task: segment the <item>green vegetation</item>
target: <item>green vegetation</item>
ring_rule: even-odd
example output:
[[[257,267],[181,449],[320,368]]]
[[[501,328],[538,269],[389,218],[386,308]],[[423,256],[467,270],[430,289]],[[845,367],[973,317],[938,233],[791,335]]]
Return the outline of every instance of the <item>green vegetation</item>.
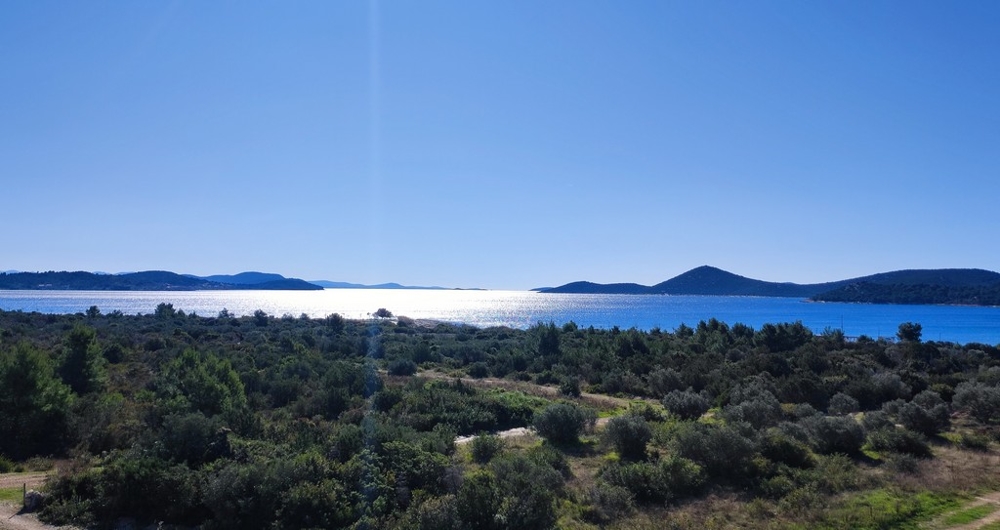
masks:
[[[951,526],[967,524],[980,519],[998,510],[998,506],[993,504],[984,504],[961,510],[962,511],[949,515],[943,520],[943,524]]]
[[[541,324],[522,330],[439,324],[429,328],[385,311],[367,321],[268,315],[198,317],[161,303],[151,315],[129,316],[96,308],[74,316],[0,311],[0,467],[30,469],[55,460],[60,469],[45,487],[51,493],[41,516],[52,522],[112,526],[120,518],[208,528],[436,528],[717,528],[753,526],[765,518],[773,528],[909,528],[959,507],[963,501],[1000,488],[995,441],[1000,440],[1000,349],[990,345],[923,342],[918,324],[903,323],[898,342],[861,338],[853,343],[837,332],[815,335],[800,323],[771,323],[758,329],[711,320],[670,332],[587,328]],[[503,438],[489,433],[533,426],[536,435]],[[480,436],[457,446],[456,436]]]
[[[978,269],[932,269],[902,270],[819,284],[803,284],[768,282],[748,278],[708,266],[701,266],[653,286],[646,286],[632,283],[600,284],[582,281],[542,290],[547,293],[636,294],[794,297],[820,301],[889,304],[939,304],[1000,306],[1000,273]]]
[[[0,502],[5,502],[17,504],[21,503],[23,498],[23,488],[19,487],[13,488],[0,488]]]

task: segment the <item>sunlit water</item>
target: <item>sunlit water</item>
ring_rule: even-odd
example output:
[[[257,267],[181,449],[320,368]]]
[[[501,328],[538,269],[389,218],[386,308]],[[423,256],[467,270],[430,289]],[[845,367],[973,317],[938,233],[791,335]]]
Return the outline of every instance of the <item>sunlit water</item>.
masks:
[[[224,308],[236,315],[248,315],[259,309],[276,316],[305,314],[314,318],[336,313],[349,318],[366,318],[380,308],[386,308],[398,316],[468,324],[479,327],[502,326],[525,328],[538,322],[554,322],[560,325],[571,320],[582,326],[673,330],[682,323],[694,327],[699,321],[714,318],[730,324],[740,322],[757,328],[766,323],[800,321],[818,333],[828,328],[841,329],[849,336],[892,337],[901,322],[919,322],[923,327],[925,339],[963,342],[1000,343],[1000,307],[882,305],[815,303],[789,298],[692,296],[547,294],[517,291],[328,289],[321,291],[205,291],[171,292],[43,291],[0,291],[0,309],[61,313],[77,313],[95,305],[104,313],[116,310],[129,314],[152,313],[159,303],[170,303],[176,309],[205,316],[214,316]]]

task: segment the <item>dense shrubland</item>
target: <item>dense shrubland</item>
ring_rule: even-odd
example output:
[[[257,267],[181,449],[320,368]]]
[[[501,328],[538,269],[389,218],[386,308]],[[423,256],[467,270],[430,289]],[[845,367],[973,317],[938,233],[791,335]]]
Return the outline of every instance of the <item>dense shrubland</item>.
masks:
[[[903,324],[898,342],[863,337],[851,342],[835,330],[816,335],[799,323],[769,324],[759,329],[712,320],[672,331],[606,330],[540,324],[525,330],[418,324],[403,317],[356,321],[268,315],[199,317],[162,304],[150,315],[103,314],[96,308],[74,316],[0,311],[0,460],[7,469],[35,456],[52,457],[61,463],[42,516],[51,521],[106,526],[123,517],[207,528],[548,528],[644,527],[644,521],[696,526],[702,523],[691,507],[729,497],[742,505],[748,521],[763,515],[787,525],[838,526],[841,518],[860,528],[925,515],[964,492],[951,483],[921,492],[908,477],[930,472],[940,454],[989,454],[1000,434],[1000,349],[983,344],[921,343],[919,325]],[[455,436],[499,431],[532,426],[543,441],[480,436],[467,446],[456,446]],[[875,510],[875,499],[896,499],[896,512]],[[967,487],[996,487],[997,477],[985,474]],[[870,521],[848,510],[857,502],[867,503]]]

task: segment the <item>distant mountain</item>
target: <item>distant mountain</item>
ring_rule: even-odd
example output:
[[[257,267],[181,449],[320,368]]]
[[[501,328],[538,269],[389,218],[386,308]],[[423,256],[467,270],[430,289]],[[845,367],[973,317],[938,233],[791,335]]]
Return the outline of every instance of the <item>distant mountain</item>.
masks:
[[[48,271],[50,272],[0,274],[0,289],[15,290],[44,290],[159,291],[224,290],[319,290],[323,288],[301,280],[284,278],[252,284],[241,284],[217,282],[187,275],[182,275],[167,271],[149,271],[112,275],[86,272]]]
[[[574,282],[558,287],[539,291],[546,293],[698,295],[787,297],[808,298],[818,301],[839,301],[871,303],[1000,305],[1000,273],[978,269],[926,269],[893,271],[852,279],[816,284],[802,284],[769,282],[747,278],[711,266],[700,266],[674,278],[649,287],[636,284],[599,284],[588,282]]]
[[[599,284],[588,282],[575,282],[540,292],[555,293],[620,294],[655,294],[688,295],[795,297],[808,297],[841,286],[838,282],[808,285],[769,282],[747,278],[710,266],[701,266],[653,286],[645,286],[633,283]]]
[[[790,297],[807,297],[838,287],[838,282],[806,285],[770,282],[747,278],[711,266],[701,266],[649,288],[652,294],[747,296]]]
[[[406,286],[396,283],[386,283],[374,285],[370,285],[342,282],[337,282],[325,280],[314,280],[309,282],[325,288],[336,289],[402,289],[425,290],[444,290],[447,288],[441,287]]]
[[[574,282],[558,287],[541,290],[540,292],[549,293],[595,294],[651,294],[650,287],[632,283],[601,284],[585,281]]]
[[[199,277],[191,275],[185,275],[202,279],[213,282],[241,285],[261,284],[267,282],[272,282],[286,280],[283,275],[272,273],[264,273],[251,271],[249,272],[243,272],[233,275],[215,275]]]

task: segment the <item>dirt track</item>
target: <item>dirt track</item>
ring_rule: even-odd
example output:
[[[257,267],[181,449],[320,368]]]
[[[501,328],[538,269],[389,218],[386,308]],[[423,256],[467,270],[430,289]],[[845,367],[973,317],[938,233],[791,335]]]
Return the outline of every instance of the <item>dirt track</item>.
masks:
[[[52,530],[56,528],[68,529],[72,527],[56,527],[41,523],[34,514],[19,514],[21,507],[20,503],[0,502],[0,530]],[[44,473],[20,473],[16,474],[0,474],[0,489],[23,488],[26,484],[27,489],[38,489],[45,481],[48,476]]]

